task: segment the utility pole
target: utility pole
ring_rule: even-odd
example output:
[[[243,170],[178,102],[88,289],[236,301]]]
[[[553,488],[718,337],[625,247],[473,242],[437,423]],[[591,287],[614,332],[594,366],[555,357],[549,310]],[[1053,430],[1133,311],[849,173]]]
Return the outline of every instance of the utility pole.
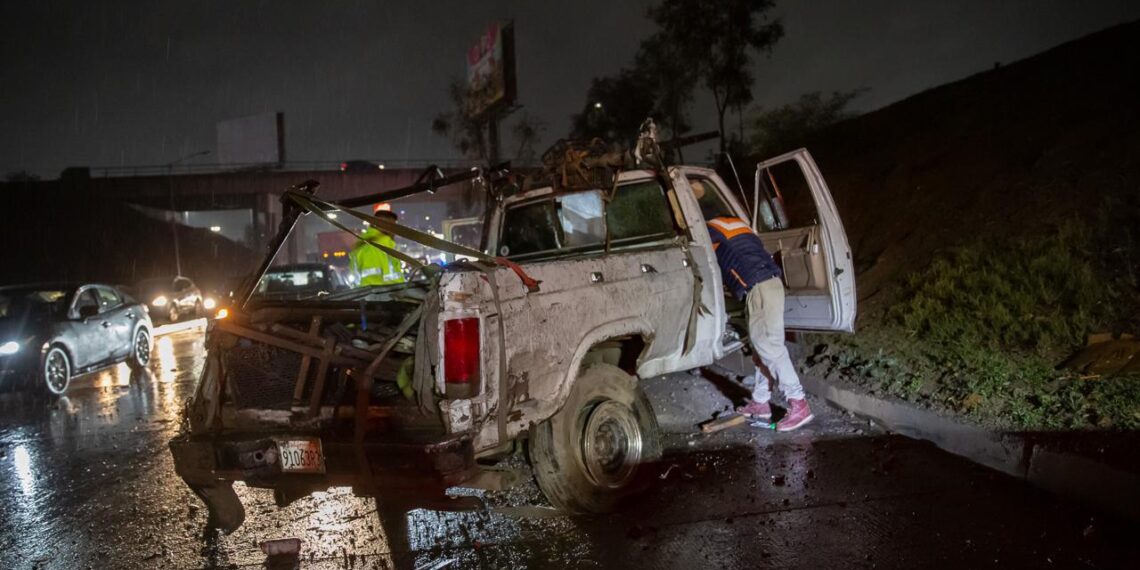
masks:
[[[203,150],[187,155],[167,164],[168,174],[168,182],[169,204],[172,215],[170,223],[171,227],[173,241],[175,262],[176,266],[176,276],[182,276],[179,239],[177,229],[177,223],[174,217],[176,215],[174,195],[173,170],[174,166],[180,163],[190,159],[210,154],[210,150]]]
[[[499,163],[501,154],[500,149],[500,142],[498,126],[499,126],[499,114],[496,110],[487,115],[488,129],[489,163],[494,165]]]

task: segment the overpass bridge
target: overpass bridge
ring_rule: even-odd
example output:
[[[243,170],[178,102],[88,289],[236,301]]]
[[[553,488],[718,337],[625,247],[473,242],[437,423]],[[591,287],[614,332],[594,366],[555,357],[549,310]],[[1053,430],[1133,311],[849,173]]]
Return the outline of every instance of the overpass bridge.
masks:
[[[63,192],[76,192],[162,211],[183,212],[226,210],[250,210],[253,236],[257,238],[252,245],[260,248],[276,230],[282,214],[281,194],[291,186],[309,180],[321,183],[316,196],[327,201],[337,201],[405,187],[415,183],[429,165],[425,162],[421,164],[404,164],[364,171],[341,171],[339,163],[292,163],[271,168],[205,165],[65,169],[58,184]],[[456,217],[477,215],[473,201],[457,201],[455,192],[425,193],[402,200],[410,206],[438,214],[437,221],[445,211]],[[470,165],[451,162],[438,165],[444,175],[467,170]],[[314,252],[291,250],[288,256],[294,261],[301,261]],[[320,229],[298,226],[297,232],[312,234],[319,231],[332,231],[332,227]],[[305,235],[289,241],[316,241],[315,235]]]
[[[336,201],[402,187],[414,183],[428,165],[416,167],[407,166],[366,171],[342,171],[338,168],[313,169],[297,168],[252,170],[248,169],[233,169],[205,172],[200,169],[172,168],[163,173],[162,167],[131,167],[91,169],[89,174],[76,174],[74,169],[67,170],[61,180],[67,186],[84,190],[100,196],[149,207],[182,211],[257,207],[258,202],[266,200],[272,201],[290,186],[308,180],[317,180],[321,185],[317,195],[326,200]],[[467,170],[468,165],[453,163],[438,166],[446,174]]]

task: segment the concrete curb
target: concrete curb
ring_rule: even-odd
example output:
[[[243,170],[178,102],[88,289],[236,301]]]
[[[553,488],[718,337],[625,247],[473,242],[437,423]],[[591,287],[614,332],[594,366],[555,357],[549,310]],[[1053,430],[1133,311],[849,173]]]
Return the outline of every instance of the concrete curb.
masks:
[[[176,322],[163,325],[153,328],[153,336],[156,337],[194,329],[206,329],[208,322],[206,318],[197,318],[192,320]]]
[[[892,431],[908,437],[930,441],[943,450],[1026,481],[1040,488],[1134,519],[1140,519],[1140,474],[1118,469],[1085,456],[1049,449],[1034,442],[1023,434],[994,432],[955,420],[901,401],[889,401],[811,377],[805,377],[801,380],[807,390],[852,413],[870,419]]]

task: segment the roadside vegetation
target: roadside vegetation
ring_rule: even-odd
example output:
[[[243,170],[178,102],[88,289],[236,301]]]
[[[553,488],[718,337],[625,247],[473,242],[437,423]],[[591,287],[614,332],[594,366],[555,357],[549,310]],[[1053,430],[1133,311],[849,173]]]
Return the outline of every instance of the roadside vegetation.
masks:
[[[1140,218],[1135,207],[1108,203],[1093,220],[1071,219],[1044,236],[993,238],[978,241],[935,258],[925,269],[910,275],[900,286],[898,300],[882,313],[862,320],[859,334],[846,337],[817,337],[808,346],[807,363],[818,373],[837,375],[878,392],[964,415],[989,426],[1021,430],[1091,428],[1140,429],[1140,373],[1091,373],[1059,366],[1095,333],[1126,334],[1140,332],[1140,292],[1137,281],[1140,259]]]

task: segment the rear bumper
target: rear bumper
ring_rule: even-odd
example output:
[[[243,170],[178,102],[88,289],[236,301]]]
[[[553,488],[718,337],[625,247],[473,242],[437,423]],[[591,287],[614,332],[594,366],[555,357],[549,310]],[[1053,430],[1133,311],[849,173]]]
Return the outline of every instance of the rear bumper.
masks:
[[[446,508],[450,501],[445,494],[446,489],[472,478],[477,472],[471,438],[466,433],[425,442],[365,442],[360,450],[351,442],[324,440],[322,444],[326,468],[324,474],[302,474],[282,473],[277,457],[275,437],[288,437],[289,434],[257,434],[246,437],[232,437],[213,439],[177,438],[170,443],[176,471],[194,491],[207,487],[229,486],[233,481],[241,481],[250,486],[275,489],[278,504],[282,506],[313,492],[336,486],[350,486],[359,495],[397,499],[411,507]],[[367,468],[357,459],[361,451],[367,459]]]

